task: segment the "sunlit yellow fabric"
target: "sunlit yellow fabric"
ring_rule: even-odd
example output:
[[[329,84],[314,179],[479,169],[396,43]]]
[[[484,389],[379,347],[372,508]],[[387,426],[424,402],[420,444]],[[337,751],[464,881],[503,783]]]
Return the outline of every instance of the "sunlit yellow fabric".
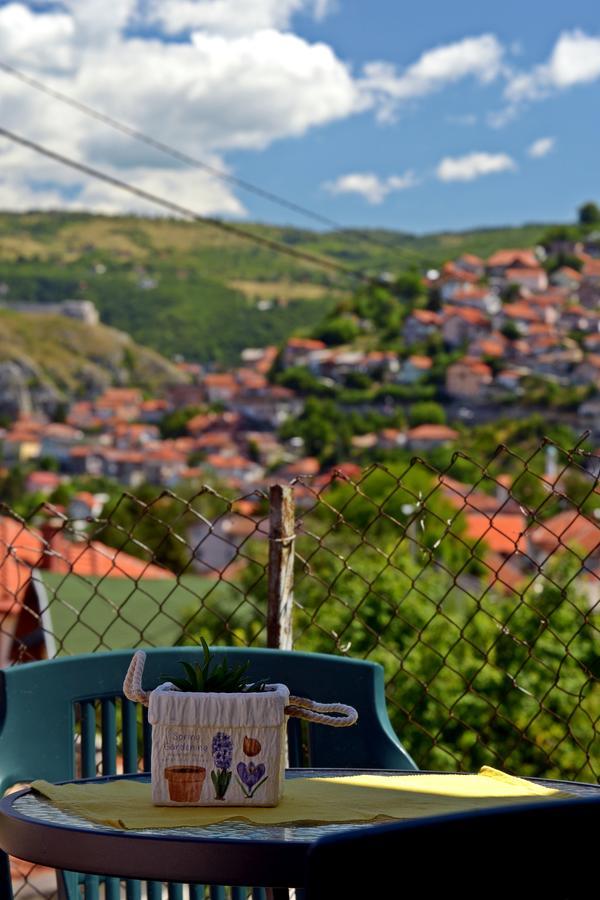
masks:
[[[402,776],[369,774],[340,777],[297,778],[286,781],[283,801],[275,808],[207,807],[157,807],[152,804],[150,784],[126,780],[98,784],[56,786],[44,781],[35,781],[32,786],[60,808],[95,822],[126,829],[202,826],[234,819],[262,825],[348,823],[406,819],[556,798],[570,796],[562,792],[540,786],[484,766],[477,775],[447,775],[423,774]]]

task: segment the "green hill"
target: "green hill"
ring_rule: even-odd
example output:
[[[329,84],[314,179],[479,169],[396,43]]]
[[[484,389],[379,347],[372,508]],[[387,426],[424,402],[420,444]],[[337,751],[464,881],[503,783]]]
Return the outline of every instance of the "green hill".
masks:
[[[91,325],[59,315],[29,314],[0,310],[0,414],[11,417],[28,406],[45,409],[52,414],[60,404],[117,385],[138,386],[149,394],[167,385],[184,380],[180,371],[170,362],[155,351],[138,345],[127,334],[102,325]]]
[[[135,339],[167,355],[178,354],[193,360],[234,363],[243,347],[281,341],[299,327],[311,328],[355,285],[353,280],[287,257],[199,223],[128,216],[116,217],[57,212],[20,214],[0,213],[0,283],[7,300],[49,302],[72,298],[93,299],[105,323],[128,332]],[[409,266],[430,267],[464,251],[486,255],[503,246],[527,247],[538,242],[548,225],[535,225],[416,236],[387,230],[319,232],[294,228],[245,224],[247,231],[283,242],[292,248],[334,258],[359,272],[401,271]]]

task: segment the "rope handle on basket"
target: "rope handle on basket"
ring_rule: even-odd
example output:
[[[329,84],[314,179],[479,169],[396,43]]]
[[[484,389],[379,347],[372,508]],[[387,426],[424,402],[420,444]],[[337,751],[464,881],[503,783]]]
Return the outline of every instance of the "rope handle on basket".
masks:
[[[124,695],[131,701],[138,702],[145,706],[149,705],[150,692],[144,691],[142,687],[142,678],[146,657],[145,652],[140,650],[135,653],[130,664],[124,681],[123,688]]]
[[[284,708],[286,715],[334,727],[347,727],[355,724],[358,718],[358,713],[353,707],[339,703],[321,703],[305,698],[290,696],[290,704]],[[336,717],[326,713],[337,713]]]
[[[353,707],[339,703],[321,703],[305,698],[290,696],[290,703],[284,709],[285,715],[335,727],[346,727],[354,724],[358,718],[358,713]],[[148,706],[151,692],[144,691],[142,687],[142,677],[147,654],[140,649],[134,655],[129,666],[124,682],[123,689],[124,695],[130,700]],[[334,712],[338,715],[327,715]]]

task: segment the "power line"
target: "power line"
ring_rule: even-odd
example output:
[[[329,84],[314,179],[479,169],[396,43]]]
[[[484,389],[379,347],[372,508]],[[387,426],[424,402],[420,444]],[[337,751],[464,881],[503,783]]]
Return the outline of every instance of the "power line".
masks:
[[[268,201],[300,214],[330,228],[347,233],[351,236],[356,235],[366,242],[390,251],[395,250],[386,243],[359,229],[350,228],[326,216],[268,190],[226,172],[149,135],[58,90],[0,60],[0,69],[25,84],[128,136],[178,161],[195,168],[201,168],[218,178]],[[402,247],[401,252],[419,256],[418,251],[408,247]]]
[[[212,217],[203,216],[187,207],[130,184],[105,172],[59,153],[0,126],[0,135],[11,141],[63,165],[129,193],[184,217],[210,226],[243,239],[260,245],[276,252],[290,256],[320,267],[329,269],[369,284],[379,284],[378,280],[344,265],[334,260],[291,247],[276,240],[249,232],[237,226]]]
[[[110,127],[190,166],[201,168],[219,178],[269,201],[310,218],[323,225],[341,230],[346,230],[343,226],[332,219],[224,171],[184,152],[104,113],[64,93],[53,88],[5,63],[0,61],[0,69],[31,87],[55,99],[60,101]]]

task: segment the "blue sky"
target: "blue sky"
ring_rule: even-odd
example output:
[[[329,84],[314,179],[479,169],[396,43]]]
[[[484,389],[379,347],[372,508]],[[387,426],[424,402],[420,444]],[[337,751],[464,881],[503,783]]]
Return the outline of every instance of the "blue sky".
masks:
[[[243,178],[305,205],[344,224],[392,228],[418,232],[520,222],[572,220],[581,201],[600,198],[598,168],[600,77],[600,18],[595,0],[487,3],[386,0],[155,0],[66,0],[62,2],[0,3],[0,59]],[[30,92],[7,76],[0,77],[4,122],[8,127],[206,213],[311,226],[301,218],[199,173],[177,166]],[[0,148],[0,205],[9,208],[70,206],[118,211],[132,207],[128,198],[31,158],[26,151],[4,146]]]

